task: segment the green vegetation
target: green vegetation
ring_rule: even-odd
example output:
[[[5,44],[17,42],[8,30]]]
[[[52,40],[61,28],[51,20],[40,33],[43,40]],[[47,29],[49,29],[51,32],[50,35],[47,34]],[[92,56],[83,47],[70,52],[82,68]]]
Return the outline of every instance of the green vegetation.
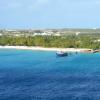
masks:
[[[0,45],[5,46],[3,45],[16,46],[36,46],[51,47],[66,48],[90,48],[95,49],[100,48],[100,42],[96,41],[97,40],[100,38],[99,34],[98,36],[81,35],[77,36],[73,35],[68,35],[70,36],[63,36],[59,37],[53,36],[35,36],[33,37],[29,36],[25,37],[27,36],[19,37],[3,36],[0,37]]]

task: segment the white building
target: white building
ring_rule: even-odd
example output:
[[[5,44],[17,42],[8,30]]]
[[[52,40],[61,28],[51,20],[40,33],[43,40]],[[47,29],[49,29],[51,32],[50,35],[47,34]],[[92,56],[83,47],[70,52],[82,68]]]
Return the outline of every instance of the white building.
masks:
[[[42,33],[34,33],[34,36],[51,36],[52,34],[44,32]]]
[[[81,32],[76,32],[76,36],[78,36],[80,33]]]
[[[0,33],[0,37],[1,36],[4,34]]]
[[[54,36],[61,36],[61,34],[59,33],[55,33]]]
[[[93,42],[100,42],[100,39],[96,40]]]

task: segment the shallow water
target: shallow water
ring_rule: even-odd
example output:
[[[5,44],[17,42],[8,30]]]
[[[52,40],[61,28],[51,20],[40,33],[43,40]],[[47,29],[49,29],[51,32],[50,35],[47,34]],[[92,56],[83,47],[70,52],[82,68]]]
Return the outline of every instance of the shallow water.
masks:
[[[68,57],[61,57],[63,58],[56,57],[55,52],[32,51],[21,50],[0,49],[0,100],[100,100],[100,54],[74,54]]]

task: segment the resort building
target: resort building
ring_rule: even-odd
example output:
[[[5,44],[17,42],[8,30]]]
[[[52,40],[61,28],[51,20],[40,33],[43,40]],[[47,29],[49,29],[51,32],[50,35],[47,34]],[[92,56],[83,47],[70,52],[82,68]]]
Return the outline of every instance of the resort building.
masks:
[[[76,36],[78,36],[80,33],[81,32],[76,32]]]
[[[0,37],[1,36],[4,34],[0,33]]]

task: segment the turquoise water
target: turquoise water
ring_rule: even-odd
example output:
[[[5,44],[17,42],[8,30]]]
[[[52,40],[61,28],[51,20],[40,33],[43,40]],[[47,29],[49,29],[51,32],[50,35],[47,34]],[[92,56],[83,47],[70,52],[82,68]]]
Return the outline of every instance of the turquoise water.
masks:
[[[68,57],[61,57],[63,58],[56,57],[55,52],[32,51],[20,50],[9,50],[1,49],[0,52],[0,100],[100,100],[100,54],[74,54]]]

